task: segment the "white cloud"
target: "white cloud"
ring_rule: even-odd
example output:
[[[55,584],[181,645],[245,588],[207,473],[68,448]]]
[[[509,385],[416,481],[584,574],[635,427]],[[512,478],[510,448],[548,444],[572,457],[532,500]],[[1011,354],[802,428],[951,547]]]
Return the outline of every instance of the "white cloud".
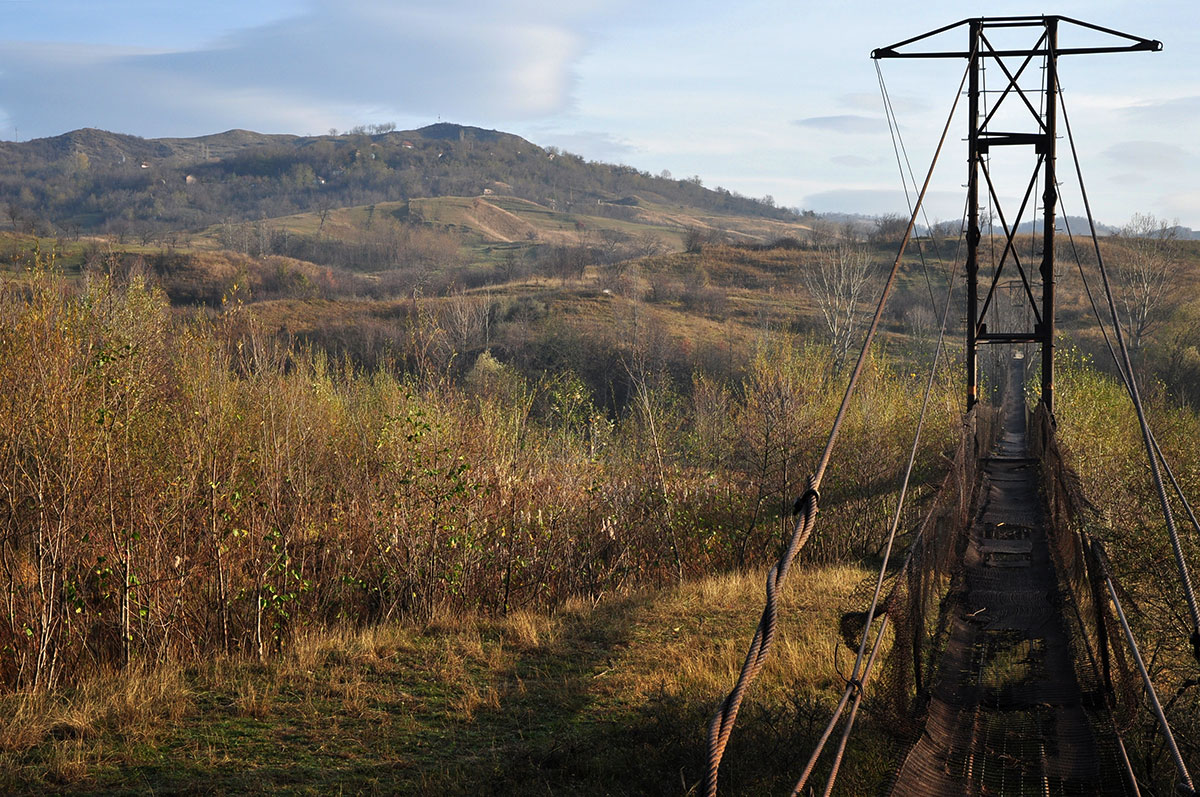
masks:
[[[793,121],[796,126],[845,134],[877,134],[887,130],[885,118],[848,114],[840,115],[810,117]]]
[[[306,133],[363,121],[363,114],[511,120],[556,113],[568,104],[573,66],[584,49],[584,39],[573,27],[584,1],[549,13],[534,13],[528,0],[501,0],[481,6],[457,0],[432,5],[364,0],[321,1],[299,14],[239,31],[199,48],[171,51],[140,50],[27,43],[0,45],[0,98],[10,120],[28,134],[51,134],[86,125],[151,135],[192,135],[235,126]]]
[[[932,107],[929,98],[909,93],[889,92],[889,99],[897,114],[903,114],[910,113],[915,114],[929,112]],[[841,104],[850,109],[862,111],[879,112],[883,106],[882,93],[866,91],[842,94],[838,99]]]
[[[837,165],[855,168],[865,168],[878,166],[880,162],[879,158],[864,157],[859,155],[837,155],[830,158],[831,162]]]
[[[569,152],[578,154],[587,159],[619,164],[640,150],[634,146],[629,141],[605,132],[584,130],[568,132],[548,130],[537,134],[538,143],[545,146],[556,146]]]
[[[1166,126],[1174,127],[1185,126],[1193,126],[1200,121],[1200,96],[1184,96],[1152,101],[1134,102],[1119,109],[1125,120],[1143,125]]]
[[[1149,171],[1172,173],[1188,166],[1193,160],[1190,154],[1178,146],[1162,142],[1152,141],[1124,141],[1113,144],[1101,153],[1108,159],[1123,167]]]
[[[754,196],[770,193],[782,204],[854,211],[859,200],[875,203],[870,212],[898,211],[903,205],[874,66],[881,66],[916,175],[921,178],[946,120],[964,64],[942,60],[869,61],[870,49],[962,18],[961,4],[938,0],[915,9],[858,0],[812,8],[784,0],[634,2],[630,0],[253,0],[212,0],[188,4],[158,0],[34,0],[9,17],[0,49],[0,123],[5,112],[24,138],[90,125],[147,136],[194,135],[238,126],[270,132],[311,133],[377,121],[415,127],[437,118],[518,132],[541,145],[557,144],[590,158],[625,161],[655,173],[665,168]],[[1103,2],[1104,25],[1164,37],[1163,54],[1064,58],[1061,77],[1088,184],[1114,186],[1113,173],[1139,172],[1152,178],[1139,185],[1122,179],[1112,191],[1093,191],[1093,204],[1102,221],[1147,209],[1195,226],[1196,151],[1187,135],[1200,123],[1200,85],[1195,76],[1200,4],[1174,1],[1163,5]],[[961,102],[935,180],[938,215],[957,218],[963,202],[965,105]],[[1171,172],[1130,165],[1120,143],[1153,137],[1186,151],[1186,160]],[[1023,192],[1029,176],[1023,161],[1009,173],[998,154],[993,164],[1002,193]],[[1098,12],[1095,3],[1067,0],[1062,12],[1090,20]],[[1022,13],[1015,0],[1000,0],[988,13]],[[894,199],[853,193],[895,184]],[[1060,145],[1060,175],[1072,173],[1064,140]],[[1159,167],[1183,156],[1170,150],[1157,153]],[[966,32],[956,28],[946,45],[961,48]]]

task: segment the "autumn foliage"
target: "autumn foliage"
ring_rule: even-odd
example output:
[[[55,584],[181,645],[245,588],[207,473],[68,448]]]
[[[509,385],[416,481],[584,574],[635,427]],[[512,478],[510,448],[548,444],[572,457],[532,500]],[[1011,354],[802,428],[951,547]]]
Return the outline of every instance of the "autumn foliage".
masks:
[[[631,371],[635,399],[621,418],[603,413],[579,378],[566,371],[531,382],[485,352],[464,376],[394,364],[366,370],[266,337],[236,303],[217,314],[179,322],[159,292],[134,276],[124,283],[96,272],[75,286],[40,266],[0,290],[0,680],[6,688],[48,688],[99,667],[141,660],[187,660],[219,652],[265,657],[285,646],[301,626],[421,617],[446,608],[501,613],[653,584],[767,558],[784,535],[789,505],[814,459],[840,391],[820,345],[764,347],[741,385],[697,375],[692,385],[677,386],[660,374]],[[846,428],[847,477],[830,481],[821,530],[809,554],[826,560],[872,553],[881,537],[900,457],[910,423],[909,380],[878,363]],[[924,473],[933,478],[941,450],[953,435],[954,401],[945,398],[922,456]]]

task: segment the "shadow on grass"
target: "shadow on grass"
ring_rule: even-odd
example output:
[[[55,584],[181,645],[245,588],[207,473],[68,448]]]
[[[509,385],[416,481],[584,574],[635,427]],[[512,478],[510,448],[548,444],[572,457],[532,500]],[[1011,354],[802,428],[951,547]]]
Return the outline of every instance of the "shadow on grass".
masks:
[[[560,612],[537,640],[522,642],[501,624],[482,624],[478,636],[462,628],[405,632],[389,655],[357,662],[351,653],[335,652],[304,680],[292,683],[267,666],[239,664],[240,684],[198,681],[193,709],[181,723],[140,744],[111,739],[87,740],[86,774],[74,781],[26,780],[26,793],[140,794],[688,795],[701,792],[708,721],[721,695],[698,685],[681,659],[714,642],[699,631],[703,607],[655,604],[653,597],[608,600],[595,608]],[[775,686],[748,694],[721,770],[722,794],[774,794],[789,791],[828,717],[835,694]],[[892,751],[886,736],[867,717],[854,735],[837,794],[878,794]],[[247,710],[246,685],[275,689],[259,709]],[[477,696],[465,709],[463,694]]]
[[[605,682],[622,664],[622,651],[632,642],[639,647],[638,658],[653,658],[644,638],[629,638],[641,630],[643,601],[631,599],[604,605],[585,616],[567,617],[554,644],[522,652],[505,676],[510,685],[497,707],[480,712],[461,732],[479,742],[471,754],[450,763],[435,773],[425,772],[418,790],[430,794],[561,795],[686,795],[702,793],[708,723],[722,695],[702,694],[680,682],[678,662],[658,661],[653,675],[631,684],[627,675],[621,689],[607,689]],[[775,794],[790,790],[834,707],[828,697],[802,693],[764,704],[751,697],[745,703],[721,770],[721,792],[729,794]],[[892,742],[866,722],[867,734],[856,734],[848,754],[856,764],[855,773],[843,781],[849,795],[875,793],[888,768]]]

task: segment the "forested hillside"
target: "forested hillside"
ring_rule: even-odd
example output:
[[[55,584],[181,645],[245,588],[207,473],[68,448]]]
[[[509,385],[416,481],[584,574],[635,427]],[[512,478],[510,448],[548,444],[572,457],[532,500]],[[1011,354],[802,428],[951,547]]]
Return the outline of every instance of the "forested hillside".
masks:
[[[545,149],[511,134],[440,122],[414,131],[389,130],[387,126],[316,137],[261,134],[239,130],[192,139],[146,139],[91,129],[20,143],[0,142],[0,201],[14,226],[43,234],[93,232],[151,235],[174,229],[196,229],[222,221],[254,220],[316,210],[429,197],[493,194],[520,197],[558,210],[571,211],[587,206],[594,215],[615,214],[643,200],[774,219],[795,219],[796,212],[722,189],[706,190],[698,177],[679,179],[650,175],[627,166],[594,163],[555,148]]]

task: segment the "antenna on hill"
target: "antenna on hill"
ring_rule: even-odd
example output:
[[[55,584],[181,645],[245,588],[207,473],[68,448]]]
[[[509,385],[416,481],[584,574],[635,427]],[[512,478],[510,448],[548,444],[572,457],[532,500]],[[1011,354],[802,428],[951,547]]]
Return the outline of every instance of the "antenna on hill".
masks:
[[[1055,166],[1058,112],[1060,104],[1057,59],[1062,55],[1161,51],[1162,43],[1062,16],[969,18],[873,51],[872,58],[963,58],[969,60],[969,74],[967,275],[967,409],[978,402],[978,345],[989,343],[1040,343],[1042,352],[1041,399],[1053,411],[1053,354],[1055,323],[1054,236],[1058,198]],[[1015,217],[1005,216],[990,167],[992,148],[1032,145],[1037,161]],[[1017,270],[1033,319],[1032,330],[989,330],[985,318],[997,293],[1004,267],[1011,262]],[[1040,303],[1034,295],[1039,286],[1024,269],[1014,241],[1027,205],[1041,178],[1043,186],[1040,279]],[[981,310],[979,305],[980,173],[984,176],[988,203],[1005,236],[1003,253],[995,266]],[[1066,24],[1125,41],[1120,44],[1079,47],[1059,47],[1059,32]],[[963,26],[968,30],[968,49],[951,51],[909,51],[910,46]],[[988,35],[1003,29],[1030,29],[1039,36],[1031,48],[995,48]],[[1020,78],[1034,59],[1041,57],[1043,75],[1038,87],[1022,87]],[[1002,107],[1015,113],[1017,122],[1034,123],[1030,132],[1012,132],[1013,113],[1004,114],[1001,128],[993,130],[993,121]],[[1000,89],[986,87],[986,69],[989,64],[1001,72]]]

